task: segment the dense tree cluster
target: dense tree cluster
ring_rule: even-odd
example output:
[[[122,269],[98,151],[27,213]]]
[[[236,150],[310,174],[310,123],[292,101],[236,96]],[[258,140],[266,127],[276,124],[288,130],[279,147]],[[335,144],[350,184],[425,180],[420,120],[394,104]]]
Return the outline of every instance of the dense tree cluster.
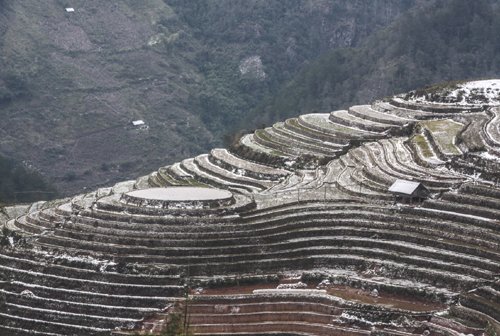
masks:
[[[220,138],[229,132],[249,126],[242,122],[248,115],[249,111],[254,110],[265,97],[273,95],[283,84],[292,79],[303,66],[316,59],[320,55],[337,48],[357,46],[360,41],[390,22],[401,13],[415,5],[418,1],[387,0],[382,2],[344,1],[313,2],[300,0],[280,1],[257,0],[253,1],[241,0],[206,1],[192,2],[173,0],[168,2],[175,10],[182,21],[187,23],[194,38],[201,42],[194,61],[204,78],[199,89],[192,92],[190,101],[192,105],[191,109],[199,115],[207,127]],[[239,66],[247,57],[258,56],[262,61],[265,79],[261,76],[247,76],[240,74]]]
[[[250,119],[266,123],[313,110],[324,111],[346,107],[354,104],[367,103],[375,99],[444,81],[486,78],[497,76],[500,70],[500,38],[497,33],[500,29],[500,5],[499,1],[481,0],[476,1],[458,0],[432,1],[425,6],[415,8],[404,14],[387,28],[371,36],[359,48],[337,49],[322,57],[307,67],[275,95],[269,97],[256,109],[252,111]]]
[[[500,67],[499,0],[352,0],[311,1],[307,0],[218,0],[196,1],[168,0],[147,2],[127,1],[106,4],[87,2],[79,7],[75,15],[68,15],[59,1],[53,0],[42,6],[37,1],[4,2],[0,14],[0,87],[1,130],[0,154],[12,156],[17,161],[29,160],[66,195],[147,173],[155,168],[218,146],[242,129],[249,130],[289,117],[313,111],[326,112],[439,82],[497,76]],[[142,119],[147,123],[147,130],[130,127],[131,120]],[[62,24],[67,34],[60,35]]]
[[[6,204],[16,202],[31,202],[43,199],[50,199],[57,196],[55,189],[38,174],[7,158],[0,156],[0,204]]]

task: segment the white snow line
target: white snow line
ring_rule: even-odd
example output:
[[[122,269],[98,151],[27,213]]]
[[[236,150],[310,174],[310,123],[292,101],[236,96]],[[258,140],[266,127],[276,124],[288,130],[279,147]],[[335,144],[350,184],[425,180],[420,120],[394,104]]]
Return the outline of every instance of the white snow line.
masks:
[[[483,220],[488,221],[495,221],[492,219],[483,217],[472,215],[454,212],[453,211],[437,210],[439,209],[425,208],[426,207],[420,208],[416,207],[413,209],[419,210],[423,210],[441,213],[443,213],[455,215],[457,216],[470,218]]]
[[[170,285],[166,286],[158,285],[149,285],[131,284],[117,283],[101,281],[90,280],[77,278],[73,278],[42,273],[13,268],[2,265],[0,265],[0,269],[5,269],[16,272],[34,275],[36,276],[53,278],[58,279],[62,279],[70,281],[82,282],[94,284],[100,284],[113,286],[120,287],[155,288],[176,288],[176,287],[180,288],[183,286],[176,286]]]
[[[55,302],[74,305],[78,306],[93,307],[106,309],[127,310],[134,310],[144,312],[160,312],[162,309],[154,308],[137,307],[123,306],[116,306],[97,304],[80,302],[72,301],[68,301],[51,298],[42,297],[35,295],[34,298],[42,301]],[[3,293],[8,295],[21,296],[21,294],[4,290],[5,289],[0,289],[0,293]]]
[[[95,319],[115,321],[124,322],[137,322],[141,319],[130,319],[126,318],[112,317],[97,315],[91,315],[75,313],[68,312],[50,309],[32,307],[30,306],[21,305],[10,303],[5,303],[6,306],[14,307],[28,311],[32,311],[43,312],[48,314],[55,313],[53,314],[72,316],[76,316],[86,318],[91,318]]]
[[[2,313],[0,313],[0,317],[1,316],[9,318],[21,320],[28,321],[45,324],[55,325],[80,329],[106,332],[104,331],[109,331],[112,329],[106,329],[100,328],[90,327],[79,325],[75,325],[57,322],[48,321],[23,317]]]
[[[81,294],[92,296],[111,297],[116,298],[139,299],[143,299],[162,300],[166,301],[167,300],[175,300],[176,298],[169,297],[143,296],[122,295],[112,294],[100,293],[84,291],[60,288],[51,287],[23,282],[19,281],[12,281],[11,283],[15,285],[19,285],[30,288],[38,288],[45,289],[53,291],[58,291],[70,293]]]

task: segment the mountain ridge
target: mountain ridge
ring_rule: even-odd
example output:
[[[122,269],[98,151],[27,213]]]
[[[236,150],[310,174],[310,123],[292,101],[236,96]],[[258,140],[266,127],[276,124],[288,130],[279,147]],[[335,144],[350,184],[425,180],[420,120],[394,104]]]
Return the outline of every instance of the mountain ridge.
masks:
[[[249,119],[256,119],[264,123],[311,111],[324,111],[346,107],[355,104],[365,104],[375,99],[379,99],[420,87],[455,80],[469,80],[495,77],[500,70],[500,61],[497,54],[500,49],[500,41],[496,35],[500,14],[500,7],[497,1],[483,0],[472,2],[464,0],[426,2],[421,6],[414,7],[388,26],[367,39],[357,48],[335,50],[313,62],[308,68],[304,68],[295,78],[282,87],[278,93],[264,100],[261,105],[250,113]]]
[[[165,162],[201,152],[222,141],[223,135],[238,129],[237,123],[248,108],[286,77],[283,70],[288,67],[289,76],[317,52],[341,45],[352,43],[385,24],[408,6],[408,2],[391,0],[367,5],[338,2],[310,3],[298,0],[285,14],[297,22],[311,22],[303,31],[287,31],[293,24],[283,19],[276,24],[273,16],[266,16],[267,10],[279,16],[282,6],[279,2],[246,1],[241,4],[208,2],[198,16],[186,14],[194,4],[176,1],[151,1],[141,4],[132,0],[113,4],[94,1],[76,1],[71,4],[75,12],[65,12],[65,2],[53,0],[42,4],[26,1],[2,2],[0,93],[3,117],[0,121],[3,136],[0,146],[0,152],[19,161],[25,161],[34,166],[64,194],[70,194],[101,182],[109,183],[144,173]],[[266,45],[276,48],[261,57],[267,76],[265,81],[242,75],[237,68],[244,59],[267,50]],[[387,8],[395,15],[373,16],[368,23],[352,21],[358,16],[369,17],[351,6],[382,12]],[[263,37],[255,36],[246,14],[252,12],[251,3],[257,8],[255,19]],[[290,64],[285,52],[294,38],[295,53],[308,51]],[[150,128],[146,130],[131,128],[130,121],[142,118]],[[201,36],[193,30],[196,25],[206,28],[209,33]],[[321,22],[329,23],[319,39],[313,32],[320,30]],[[229,18],[225,26],[210,26],[220,21],[220,17]],[[228,44],[222,40],[229,35],[234,36]],[[330,32],[338,30],[350,38]],[[246,24],[239,28],[240,17]],[[301,10],[308,5],[311,13]],[[310,45],[308,35],[316,42]]]

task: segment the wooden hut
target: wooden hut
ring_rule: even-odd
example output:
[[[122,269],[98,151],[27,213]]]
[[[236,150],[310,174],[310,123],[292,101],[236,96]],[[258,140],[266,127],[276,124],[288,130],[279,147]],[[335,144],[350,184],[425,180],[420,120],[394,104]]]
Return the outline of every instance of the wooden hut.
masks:
[[[394,195],[395,201],[399,201],[407,203],[419,202],[429,197],[430,193],[428,189],[420,182],[398,179],[390,186],[388,190]]]

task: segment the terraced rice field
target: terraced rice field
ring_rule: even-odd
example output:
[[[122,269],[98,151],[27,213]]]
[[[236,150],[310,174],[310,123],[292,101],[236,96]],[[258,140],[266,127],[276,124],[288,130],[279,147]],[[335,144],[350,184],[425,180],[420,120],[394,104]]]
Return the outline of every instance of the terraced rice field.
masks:
[[[3,210],[6,218],[0,248],[0,335],[156,335],[181,315],[185,328],[196,335],[492,335],[500,332],[500,157],[498,108],[470,105],[458,106],[411,100],[399,97],[329,113],[302,115],[243,136],[232,148],[220,149],[159,168],[147,176],[66,199]],[[429,193],[424,197],[402,197],[388,191],[396,179],[421,183]]]

